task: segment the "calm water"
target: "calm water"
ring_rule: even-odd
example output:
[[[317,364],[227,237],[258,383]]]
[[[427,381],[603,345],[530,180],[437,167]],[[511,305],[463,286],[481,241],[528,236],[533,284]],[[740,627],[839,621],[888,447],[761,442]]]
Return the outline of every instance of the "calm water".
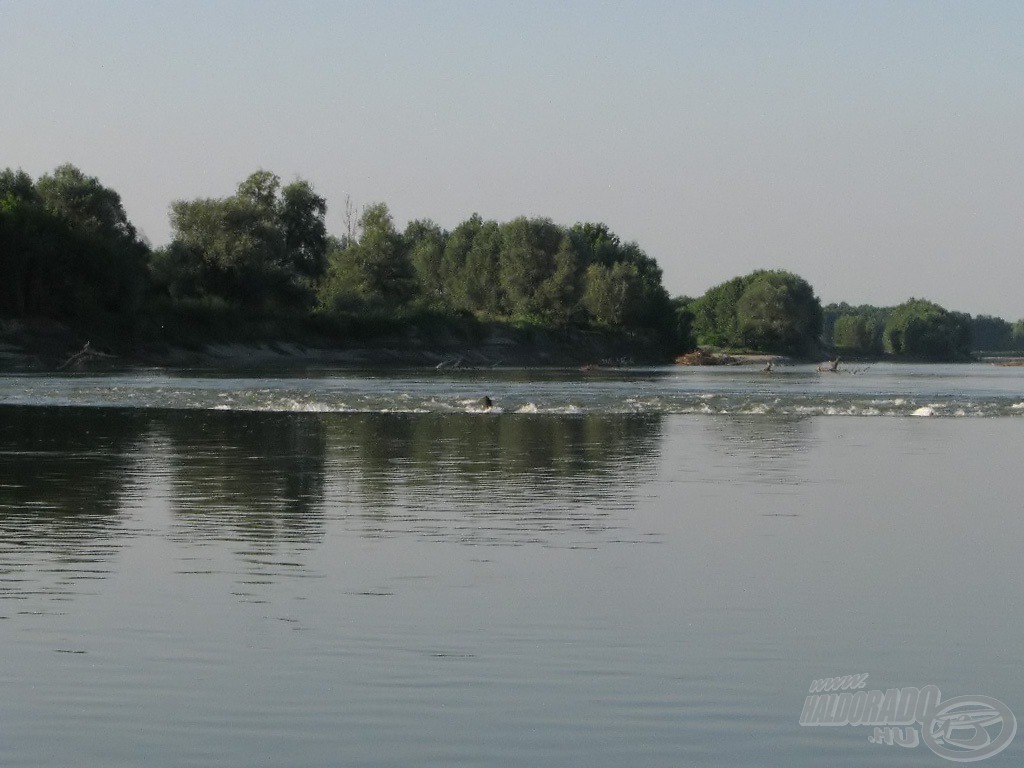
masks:
[[[0,766],[795,766],[952,766],[927,748],[869,744],[870,727],[800,727],[799,720],[812,679],[869,672],[868,690],[936,684],[945,698],[969,694],[995,697],[1024,719],[1024,557],[1024,495],[1019,466],[1024,442],[1024,368],[875,366],[857,373],[826,375],[798,366],[768,376],[749,369],[577,372],[317,373],[269,378],[145,371],[104,376],[0,377]],[[1022,765],[1022,735],[984,766]],[[498,407],[483,413],[475,400],[485,393]]]

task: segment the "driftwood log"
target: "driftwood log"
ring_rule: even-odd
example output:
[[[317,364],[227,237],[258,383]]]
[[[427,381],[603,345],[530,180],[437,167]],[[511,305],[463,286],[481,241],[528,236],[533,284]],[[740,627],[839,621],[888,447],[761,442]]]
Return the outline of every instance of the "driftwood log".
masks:
[[[83,348],[76,353],[70,356],[64,363],[57,367],[58,371],[66,369],[73,366],[77,367],[90,360],[103,359],[111,359],[115,356],[106,353],[100,352],[91,348],[91,342],[86,342]]]

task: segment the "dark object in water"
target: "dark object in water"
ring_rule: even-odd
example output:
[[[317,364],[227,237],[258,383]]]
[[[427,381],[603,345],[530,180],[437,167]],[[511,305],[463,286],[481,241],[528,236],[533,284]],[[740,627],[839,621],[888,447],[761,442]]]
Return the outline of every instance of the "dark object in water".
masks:
[[[485,395],[481,398],[480,405],[485,409],[491,409],[493,406],[493,402],[490,397]]]

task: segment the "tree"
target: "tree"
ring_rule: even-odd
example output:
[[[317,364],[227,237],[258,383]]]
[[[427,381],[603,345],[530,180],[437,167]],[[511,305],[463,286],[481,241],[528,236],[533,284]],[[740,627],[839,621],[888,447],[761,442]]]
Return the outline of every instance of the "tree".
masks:
[[[379,203],[370,206],[365,210],[360,220],[362,235],[355,249],[356,260],[364,273],[367,293],[382,299],[387,303],[400,303],[410,298],[414,292],[414,278],[412,266],[408,259],[402,240],[395,228],[389,210],[385,204]]]
[[[447,239],[442,257],[440,270],[441,294],[446,305],[456,309],[477,309],[470,285],[475,280],[467,263],[476,238],[483,226],[483,219],[475,212],[470,218],[458,225]]]
[[[272,213],[257,198],[246,195],[237,195],[229,198],[179,201],[172,204],[171,219],[173,238],[171,247],[189,273],[199,273],[198,288],[202,295],[218,296],[237,306],[259,310],[267,310],[293,276],[284,267],[284,233],[277,226]]]
[[[253,173],[238,185],[236,196],[239,200],[245,200],[250,202],[258,208],[271,213],[277,206],[280,187],[280,178],[271,172],[261,169]]]
[[[550,292],[541,289],[556,273],[556,255],[559,251],[564,236],[562,230],[547,219],[521,217],[502,225],[502,248],[500,257],[499,280],[506,302],[506,309],[511,315],[543,317],[550,309]]]
[[[109,318],[129,319],[141,302],[146,280],[145,262],[149,249],[137,236],[122,206],[119,194],[71,165],[63,165],[34,184],[25,172],[8,169],[0,172],[0,273],[4,278],[0,287],[0,312],[11,315],[41,315],[85,324],[100,323]]]
[[[363,277],[360,273],[359,266],[351,256],[348,249],[356,243],[346,237],[340,238],[329,236],[327,247],[327,270],[317,289],[320,310],[333,311],[356,311],[361,308],[365,298],[361,291],[363,287]]]
[[[0,200],[10,199],[36,204],[41,203],[41,198],[31,177],[21,169],[15,171],[9,167],[0,172]]]
[[[696,346],[696,341],[693,331],[694,314],[693,309],[694,299],[684,296],[672,298],[671,305],[674,317],[673,334],[673,344],[675,349],[680,352],[687,352],[693,350]]]
[[[738,334],[743,346],[763,351],[799,354],[809,354],[815,347],[821,331],[822,315],[821,306],[810,285],[800,277],[783,271],[756,272],[736,304]]]
[[[692,310],[694,315],[693,328],[699,344],[714,346],[739,346],[741,341],[737,325],[737,304],[753,276],[749,275],[734,278],[711,288],[692,304]]]
[[[837,304],[830,304],[823,308],[823,328],[821,337],[824,346],[851,350],[859,346],[862,350],[855,354],[872,355],[881,355],[883,351],[882,335],[893,308],[868,305],[852,306],[844,302]],[[861,318],[864,322],[863,327],[858,326],[857,334],[863,335],[865,329],[873,329],[874,339],[867,347],[849,336],[853,327],[850,321],[843,321],[845,339],[839,339],[839,319],[847,316]]]
[[[171,205],[172,243],[153,260],[153,274],[159,285],[175,298],[193,296],[216,296],[236,306],[260,310],[310,308],[316,287],[327,266],[326,203],[306,181],[300,179],[282,188],[278,177],[269,171],[259,170],[240,183],[234,195],[226,198],[177,201]]]
[[[83,244],[67,223],[41,206],[9,192],[0,202],[0,275],[0,314],[14,317],[34,315],[63,318],[73,314],[71,306],[74,288],[70,281],[76,271],[75,266]]]
[[[762,271],[732,279],[712,288],[690,306],[694,315],[693,328],[700,344],[720,346],[745,347],[761,351],[809,354],[816,348],[821,333],[822,311],[820,303],[809,284],[797,275],[780,270]]]
[[[587,287],[589,283],[589,312],[593,317],[599,303],[605,303],[598,313],[608,318],[609,305],[598,298],[603,291],[610,290],[620,296],[620,308],[610,314],[620,317],[619,323],[630,326],[656,329],[674,336],[676,323],[675,311],[667,294],[662,285],[662,272],[656,261],[650,257],[634,242],[623,243],[605,224],[589,222],[575,224],[568,232],[578,256],[584,290],[584,304],[587,305]],[[606,272],[590,271],[590,266],[600,266]]]
[[[619,238],[604,223],[581,222],[574,225],[569,231],[569,235],[572,239],[574,247],[584,268],[592,264],[597,264],[608,267],[623,259],[622,244]]]
[[[476,225],[471,245],[465,255],[463,276],[460,283],[465,308],[492,316],[500,314],[505,299],[500,287],[500,263],[502,244],[501,230],[496,221],[481,221]]]
[[[396,230],[386,204],[378,203],[366,207],[360,219],[361,234],[358,241],[331,251],[328,276],[321,290],[321,304],[327,308],[344,309],[394,310],[408,302],[417,291],[414,268],[408,257],[402,237]]]
[[[969,356],[971,345],[971,323],[969,315],[948,311],[935,303],[925,300],[911,299],[894,309],[884,332],[885,351],[897,355],[938,362],[965,359]]]
[[[38,194],[47,210],[59,216],[81,231],[94,233],[109,240],[122,240],[128,243],[136,242],[137,234],[122,205],[120,195],[112,189],[103,186],[96,177],[88,176],[71,164],[60,165],[52,174],[45,175],[38,180],[36,187]]]
[[[846,314],[836,318],[834,326],[833,343],[836,349],[845,353],[864,356],[872,356],[881,354],[882,349],[881,340],[881,329],[875,320],[863,314]]]
[[[404,245],[415,273],[423,299],[428,306],[442,307],[448,304],[442,270],[442,263],[448,234],[431,220],[415,220],[408,224],[403,235]]]
[[[560,324],[568,322],[576,312],[579,301],[580,287],[578,259],[571,240],[568,236],[563,236],[553,257],[551,274],[538,286],[537,295],[541,316]]]
[[[634,265],[618,262],[609,267],[598,263],[592,263],[586,270],[584,281],[583,305],[595,322],[606,326],[618,326],[626,324],[629,318],[636,314],[642,295],[641,281],[638,270]]]
[[[1024,318],[1014,323],[1012,330],[1012,342],[1015,349],[1020,350],[1024,350]]]
[[[972,349],[976,351],[984,350],[989,351],[1004,351],[1013,348],[1013,326],[1007,321],[997,317],[986,315],[980,315],[972,319]]]
[[[327,235],[325,219],[327,207],[325,199],[317,194],[308,181],[298,179],[281,189],[280,202],[278,206],[280,224],[283,228],[286,257],[286,261],[296,274],[312,282],[318,280],[326,270]]]

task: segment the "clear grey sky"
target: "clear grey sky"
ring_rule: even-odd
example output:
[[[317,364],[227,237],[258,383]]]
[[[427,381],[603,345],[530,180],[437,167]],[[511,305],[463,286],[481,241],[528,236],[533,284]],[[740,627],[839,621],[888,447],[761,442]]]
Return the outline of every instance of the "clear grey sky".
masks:
[[[823,300],[892,304],[913,296],[932,298],[952,309],[1020,318],[1024,309],[1024,2],[965,2],[496,2],[197,1],[187,2],[0,0],[0,166],[22,167],[35,177],[69,161],[120,192],[130,217],[158,246],[169,238],[167,206],[174,199],[227,195],[257,167],[306,178],[329,200],[329,228],[338,233],[346,193],[357,203],[387,202],[400,227],[411,218],[431,218],[449,229],[476,211],[488,219],[543,214],[562,224],[600,220],[660,261],[671,293],[696,295],[725,279],[761,266],[791,269],[810,280]]]

